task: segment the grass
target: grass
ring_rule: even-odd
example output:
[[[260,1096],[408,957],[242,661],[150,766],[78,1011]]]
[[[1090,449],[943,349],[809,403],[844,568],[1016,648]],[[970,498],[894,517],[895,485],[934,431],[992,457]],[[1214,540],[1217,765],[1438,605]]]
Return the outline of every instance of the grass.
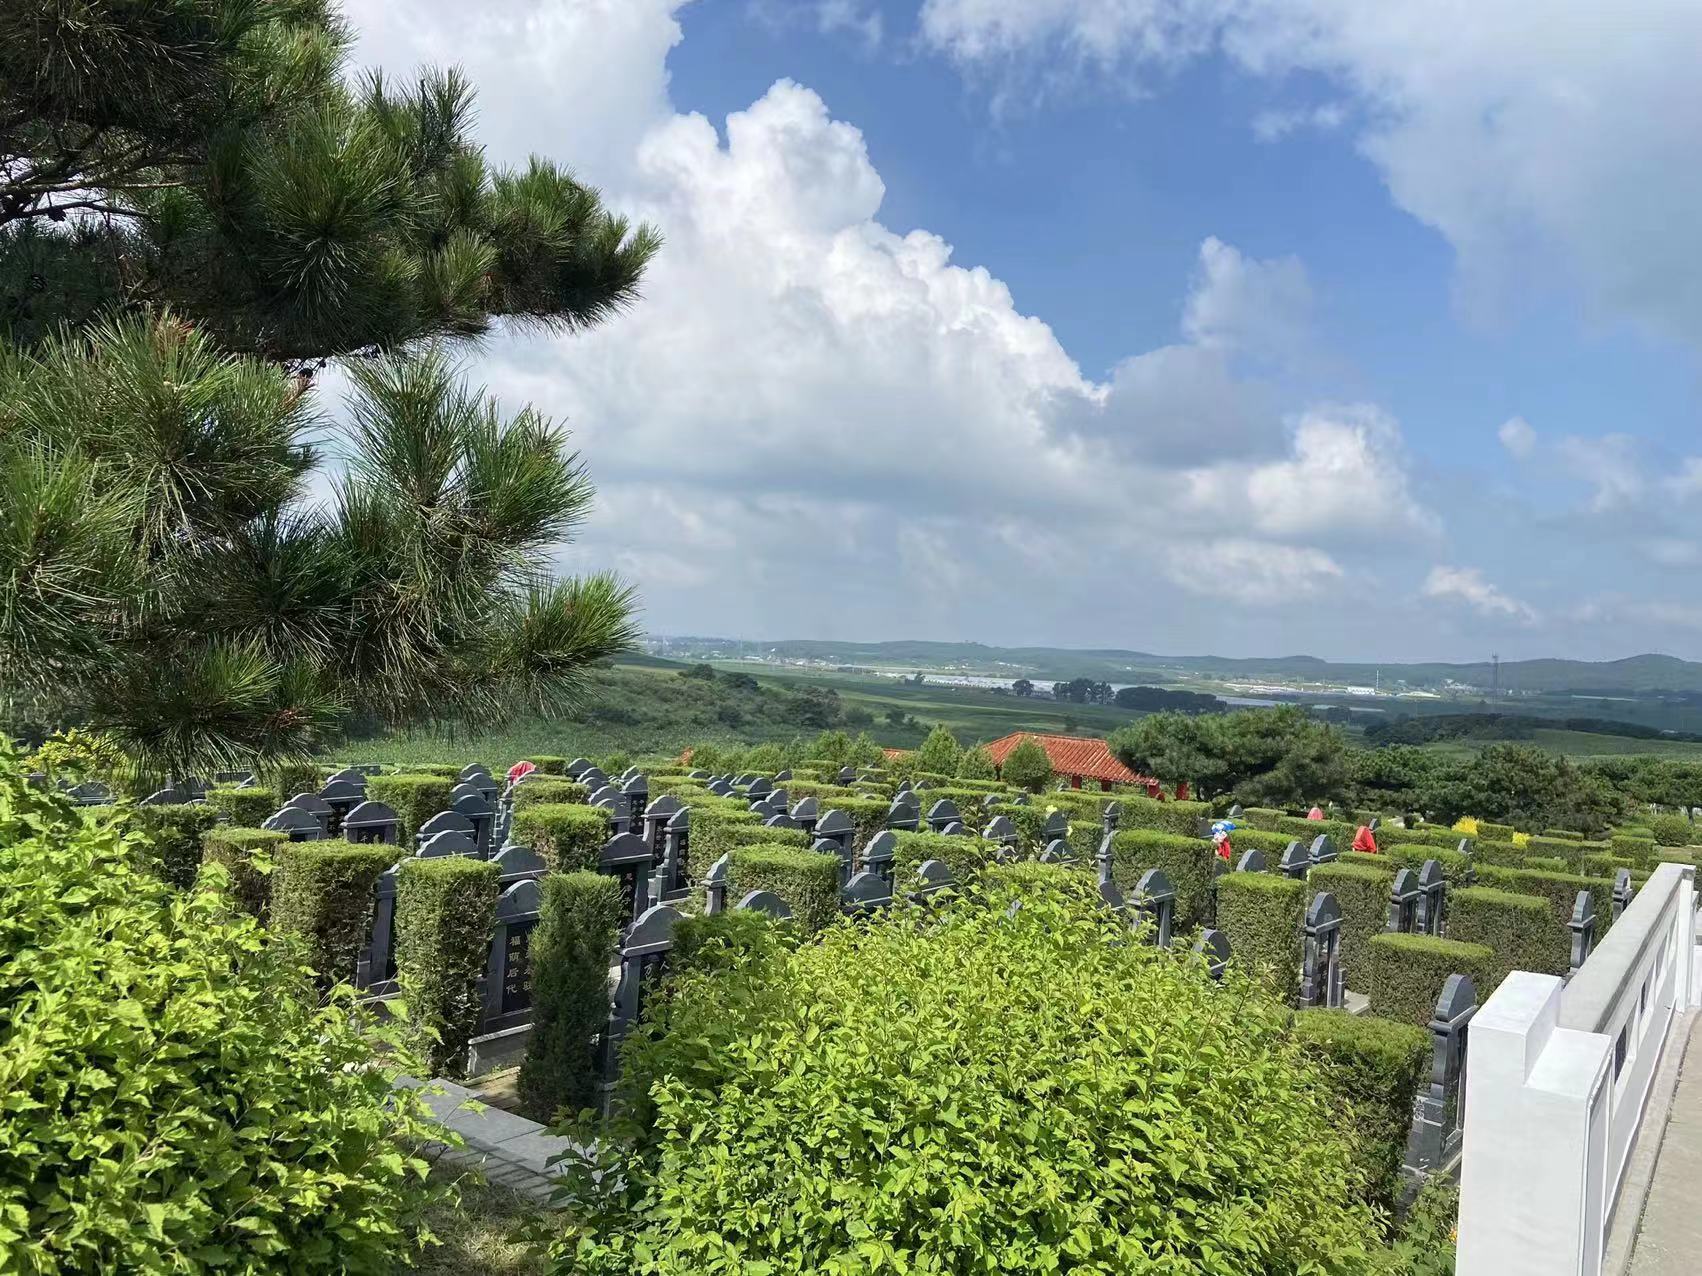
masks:
[[[1582,759],[1636,755],[1651,755],[1689,760],[1702,760],[1702,743],[1596,734],[1556,728],[1537,728],[1530,738],[1511,742],[1532,745],[1550,753],[1575,759]],[[1460,759],[1474,756],[1489,744],[1501,741],[1449,740],[1420,746],[1426,751]]]
[[[515,1236],[544,1213],[533,1201],[509,1189],[487,1183],[475,1172],[439,1166],[432,1175],[456,1178],[461,1186],[461,1201],[457,1207],[434,1210],[426,1222],[442,1244],[430,1248],[410,1270],[418,1276],[542,1276],[548,1269],[542,1255]]]

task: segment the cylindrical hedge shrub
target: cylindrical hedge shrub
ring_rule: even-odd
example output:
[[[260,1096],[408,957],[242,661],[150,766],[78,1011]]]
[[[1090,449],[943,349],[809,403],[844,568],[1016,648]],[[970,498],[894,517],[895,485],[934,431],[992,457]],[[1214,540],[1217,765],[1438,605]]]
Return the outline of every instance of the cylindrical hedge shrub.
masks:
[[[465,857],[442,857],[430,859],[404,859],[398,876],[395,921],[395,943],[398,978],[408,1005],[410,1024],[435,1074],[460,1075],[465,1070],[468,1041],[477,1033],[482,1011],[480,982],[486,968],[495,922],[495,911],[499,890],[498,865]]]
[[[1365,992],[1373,1015],[1423,1027],[1428,1026],[1448,976],[1457,973],[1471,976],[1481,1006],[1499,982],[1500,961],[1487,946],[1428,935],[1385,933],[1370,940]]]
[[[1346,986],[1358,991],[1362,988],[1369,941],[1387,927],[1392,878],[1387,872],[1353,863],[1339,863],[1319,865],[1311,871],[1308,878],[1313,894],[1328,892],[1334,897],[1341,911],[1340,962]]]
[[[601,847],[610,839],[612,826],[609,813],[601,808],[578,803],[542,803],[517,808],[514,813],[510,837],[515,843],[532,846],[554,873],[596,868]]]
[[[1292,1004],[1298,996],[1303,943],[1302,929],[1309,892],[1304,881],[1263,873],[1228,873],[1218,880],[1217,927],[1230,942],[1232,958],[1250,972],[1256,972],[1285,1004]]]
[[[590,787],[574,781],[563,779],[532,779],[514,788],[513,798],[515,809],[538,804],[588,804],[591,793]]]
[[[238,907],[263,921],[269,917],[273,875],[278,849],[289,843],[287,835],[280,832],[218,824],[208,831],[203,837],[203,863],[221,865],[229,875],[228,895]]]
[[[1155,868],[1162,870],[1176,891],[1175,925],[1185,928],[1197,926],[1210,918],[1214,867],[1217,860],[1216,848],[1209,840],[1146,828],[1123,828],[1112,838],[1113,879],[1126,896],[1132,892],[1145,872]]]
[[[1479,820],[1477,824],[1477,832],[1474,839],[1511,843],[1516,830],[1513,825],[1488,822]]]
[[[1209,803],[1171,800],[1162,801],[1143,796],[1129,795],[1116,797],[1121,809],[1120,829],[1148,829],[1167,832],[1186,837],[1197,837],[1199,821],[1210,816],[1211,808]]]
[[[399,821],[398,838],[405,844],[410,844],[419,828],[433,816],[450,809],[450,795],[456,784],[456,779],[424,773],[411,772],[400,774],[368,777],[366,788],[367,799],[389,805],[396,813]]]
[[[151,871],[177,889],[188,889],[193,885],[202,862],[204,836],[217,822],[220,814],[215,808],[201,804],[176,804],[134,808],[129,825],[148,839],[147,859]]]
[[[764,821],[742,801],[706,795],[702,798],[690,798],[690,835],[687,854],[687,871],[693,879],[700,876],[723,855],[735,848],[735,843],[727,831],[733,827],[760,828]]]
[[[729,849],[733,849],[764,844],[810,849],[813,844],[812,836],[800,829],[771,828],[761,824],[731,824],[724,827]]]
[[[566,757],[549,755],[534,755],[527,759],[533,763],[539,773],[551,776],[564,776],[567,764],[572,760]]]
[[[594,1106],[598,1093],[598,1039],[608,1026],[610,1002],[609,971],[616,957],[624,908],[619,880],[609,875],[583,871],[544,877],[540,919],[531,939],[530,957],[533,994],[533,1029],[518,1080],[524,1110],[538,1121],[549,1122],[560,1112],[573,1113]]]
[[[1559,873],[1537,869],[1513,869],[1491,866],[1479,868],[1479,885],[1520,894],[1539,896],[1547,900],[1553,916],[1563,929],[1569,924],[1579,890],[1588,890],[1592,893],[1596,916],[1596,940],[1600,940],[1610,928],[1612,912],[1612,880],[1605,877],[1587,877],[1571,873]]]
[[[316,763],[298,762],[279,763],[262,777],[269,788],[278,793],[284,802],[303,792],[316,793],[323,787],[327,773],[323,767]]]
[[[1428,860],[1437,860],[1444,879],[1451,884],[1460,880],[1472,864],[1470,857],[1438,847],[1425,845],[1396,844],[1384,846],[1380,844],[1380,856],[1397,868],[1410,868],[1417,873]]]
[[[1447,906],[1447,932],[1450,939],[1486,946],[1495,954],[1499,968],[1497,983],[1514,969],[1562,976],[1568,970],[1570,955],[1570,933],[1556,922],[1549,901],[1539,896],[1514,893],[1489,887],[1450,890]]]
[[[1369,1016],[1355,1016],[1342,1010],[1314,1009],[1297,1013],[1294,1027],[1304,1053],[1320,1065],[1331,1092],[1342,1102],[1351,1134],[1367,1177],[1369,1201],[1391,1213],[1399,1195],[1401,1170],[1419,1086],[1427,1079],[1431,1055],[1430,1034],[1412,1025]]]
[[[840,914],[839,856],[775,844],[759,844],[732,851],[728,875],[728,904],[731,908],[752,891],[772,891],[790,907],[796,925],[807,935],[827,927]]]
[[[279,847],[271,909],[271,929],[303,939],[309,963],[325,984],[353,981],[360,953],[368,941],[373,917],[377,879],[392,864],[395,848],[370,845],[354,845],[338,840],[286,844]]]
[[[918,868],[928,860],[937,860],[949,869],[956,885],[962,886],[974,881],[984,867],[994,861],[995,845],[978,837],[949,836],[923,831],[897,831],[893,863],[898,891],[903,891]]]
[[[206,803],[215,809],[227,823],[240,828],[256,828],[280,809],[284,801],[275,790],[256,787],[245,788],[215,787],[207,790]]]

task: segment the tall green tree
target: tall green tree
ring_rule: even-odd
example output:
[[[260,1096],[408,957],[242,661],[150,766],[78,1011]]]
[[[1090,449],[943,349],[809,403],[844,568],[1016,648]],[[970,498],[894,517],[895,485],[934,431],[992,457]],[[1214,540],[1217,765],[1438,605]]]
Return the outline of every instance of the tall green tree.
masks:
[[[918,748],[917,759],[919,769],[928,773],[950,776],[955,775],[963,751],[961,745],[949,729],[942,724],[936,725]]]
[[[1248,805],[1288,805],[1339,798],[1346,793],[1349,777],[1347,744],[1339,729],[1314,720],[1294,705],[1216,715],[1191,716],[1180,713],[1155,714],[1113,734],[1108,743],[1115,757],[1135,771],[1153,776],[1167,785],[1187,780],[1201,797],[1232,795]]]
[[[554,580],[548,554],[583,521],[593,489],[561,429],[528,408],[511,416],[461,382],[446,346],[501,326],[573,331],[601,322],[632,302],[659,237],[606,212],[597,195],[550,161],[492,170],[469,133],[474,95],[457,72],[428,71],[405,87],[346,75],[347,27],[317,0],[69,0],[0,11],[0,680],[7,719],[78,720],[108,728],[152,769],[197,769],[299,754],[351,713],[393,722],[450,717],[483,720],[571,703],[587,666],[633,640],[632,594],[611,577]],[[330,358],[347,358],[351,391],[339,429],[329,431],[312,380]]]
[[[1034,793],[1039,793],[1052,778],[1053,772],[1050,759],[1043,746],[1031,737],[1025,737],[1008,754],[1000,770],[1001,776],[1006,782]]]

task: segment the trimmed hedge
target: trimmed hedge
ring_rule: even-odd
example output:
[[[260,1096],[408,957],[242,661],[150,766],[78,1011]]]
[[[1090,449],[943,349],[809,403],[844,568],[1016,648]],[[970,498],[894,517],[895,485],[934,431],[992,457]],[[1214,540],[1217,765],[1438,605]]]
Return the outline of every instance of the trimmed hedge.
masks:
[[[550,1123],[560,1113],[575,1114],[596,1104],[599,1079],[598,1044],[609,1020],[609,970],[615,960],[624,913],[620,882],[610,875],[583,871],[543,877],[540,921],[531,938],[530,957],[533,988],[533,1029],[519,1075],[519,1091],[523,1110],[539,1122]]]
[[[1417,872],[1426,861],[1434,859],[1438,862],[1445,881],[1452,885],[1463,877],[1472,862],[1470,858],[1457,852],[1427,845],[1391,845],[1381,848],[1379,856],[1397,868],[1409,868]]]
[[[1473,839],[1473,861],[1479,864],[1488,864],[1515,867],[1525,866],[1530,856],[1529,850],[1510,841],[1503,841],[1484,839]]]
[[[771,828],[759,823],[727,825],[725,831],[730,849],[734,850],[755,845],[778,845],[808,850],[812,847],[814,839],[801,829]]]
[[[1480,838],[1485,840],[1511,843],[1516,830],[1512,825],[1488,822],[1479,820],[1477,824],[1477,832],[1474,836],[1474,842]]]
[[[531,761],[539,773],[551,776],[564,776],[567,764],[572,760],[566,757],[550,755],[534,755],[524,760]]]
[[[1121,808],[1120,829],[1148,829],[1162,831],[1191,838],[1197,837],[1199,820],[1210,818],[1211,808],[1210,803],[1174,800],[1160,801],[1149,797],[1130,794],[1115,797]]]
[[[399,821],[398,840],[405,845],[411,845],[416,832],[430,817],[450,809],[450,795],[456,784],[456,780],[426,773],[407,773],[403,774],[369,777],[366,786],[367,799],[386,804],[395,810]]]
[[[1392,878],[1383,870],[1354,863],[1338,863],[1319,865],[1310,872],[1308,879],[1312,895],[1327,892],[1334,896],[1342,915],[1340,960],[1345,983],[1356,991],[1360,990],[1370,940],[1386,929]]]
[[[465,1071],[467,1044],[477,1030],[482,1013],[481,980],[486,968],[499,890],[499,870],[493,862],[460,857],[403,860],[398,877],[395,916],[395,944],[398,978],[408,1005],[410,1025],[429,1060],[433,1075],[460,1075]]]
[[[1026,860],[991,864],[982,869],[977,886],[991,898],[1002,900],[1012,897],[1023,898],[1046,894],[1099,906],[1101,901],[1094,878],[1067,865]]]
[[[1380,843],[1386,836],[1390,841],[1413,845],[1431,846],[1456,852],[1461,840],[1472,841],[1475,849],[1476,837],[1458,832],[1449,827],[1434,825],[1423,825],[1417,828],[1401,828],[1390,825],[1379,829],[1377,833]]]
[[[1447,922],[1448,938],[1485,946],[1494,953],[1498,963],[1497,983],[1514,969],[1558,975],[1566,973],[1569,962],[1569,932],[1556,924],[1548,901],[1542,897],[1515,893],[1491,887],[1473,887],[1449,892]]]
[[[763,820],[741,800],[707,796],[690,801],[690,834],[685,869],[694,880],[725,854],[739,846],[731,833],[732,829],[762,829]]]
[[[145,837],[149,845],[148,866],[153,873],[174,887],[185,890],[192,887],[202,862],[204,837],[216,824],[220,813],[210,806],[198,804],[137,807],[130,814],[131,826]]]
[[[241,789],[232,787],[213,787],[207,791],[206,802],[230,824],[240,828],[256,828],[281,808],[284,802],[274,790],[255,787]]]
[[[1298,840],[1285,833],[1255,828],[1238,827],[1230,835],[1230,842],[1234,853],[1232,858],[1237,860],[1244,851],[1256,849],[1264,853],[1272,870],[1276,869],[1279,858],[1291,842]],[[1349,847],[1338,847],[1338,852],[1347,853]]]
[[[303,792],[317,793],[324,785],[327,773],[324,767],[315,763],[281,763],[260,777],[270,789],[279,794],[284,802]]]
[[[264,922],[270,911],[273,869],[278,848],[289,843],[287,835],[282,832],[218,824],[205,834],[203,840],[203,863],[221,865],[229,874],[229,896],[238,907]]]
[[[1132,892],[1145,872],[1154,868],[1161,869],[1176,890],[1175,925],[1179,928],[1190,928],[1206,922],[1211,914],[1214,865],[1218,862],[1215,846],[1208,840],[1145,828],[1119,829],[1112,841],[1112,879],[1127,896]]]
[[[828,926],[840,914],[839,857],[829,853],[804,850],[777,844],[761,844],[733,850],[729,864],[727,900],[731,908],[752,891],[767,890],[779,896],[791,909],[795,923],[804,934],[812,934]]]
[[[1023,855],[1036,859],[1045,848],[1042,829],[1051,812],[1050,809],[1037,802],[1026,806],[1010,804],[998,804],[976,817],[980,827],[984,827],[988,822],[1000,815],[1008,817],[1016,828],[1019,838],[1019,849]]]
[[[1392,1211],[1400,1192],[1400,1174],[1418,1090],[1427,1077],[1432,1049],[1428,1033],[1412,1025],[1366,1016],[1355,1016],[1341,1010],[1313,1009],[1295,1015],[1295,1032],[1303,1053],[1315,1061],[1346,1111],[1347,1125],[1367,1180],[1367,1198],[1382,1209]]]
[[[612,826],[609,813],[601,808],[575,803],[542,803],[515,809],[510,837],[517,843],[529,845],[542,857],[552,872],[567,872],[596,867],[601,848],[610,839]]]
[[[1489,947],[1428,935],[1385,933],[1370,940],[1365,992],[1374,1015],[1427,1028],[1448,976],[1457,973],[1471,976],[1481,1006],[1499,982],[1500,961]]]
[[[850,818],[854,826],[854,849],[860,848],[884,828],[890,811],[891,801],[867,797],[836,797],[832,800],[818,799],[822,813],[835,809],[842,811]],[[924,802],[922,812],[925,821],[926,812],[929,802]],[[968,822],[973,823],[976,817],[972,816]]]
[[[1232,959],[1259,973],[1282,1002],[1292,1005],[1298,996],[1302,956],[1304,915],[1309,893],[1304,881],[1261,873],[1229,873],[1218,880],[1217,927],[1230,941]]]
[[[377,879],[391,864],[394,848],[351,844],[341,841],[289,843],[278,848],[278,868],[272,898],[271,926],[277,932],[299,936],[306,944],[308,961],[324,984],[353,981],[359,957],[368,940],[374,911]]]
[[[1597,918],[1596,941],[1600,940],[1610,926],[1612,898],[1612,879],[1530,869],[1512,869],[1487,866],[1479,871],[1480,885],[1520,894],[1540,896],[1548,901],[1555,920],[1564,928],[1569,924],[1578,891],[1587,889],[1592,892]]]
[[[1646,868],[1653,860],[1656,850],[1656,842],[1652,836],[1648,837],[1628,835],[1622,832],[1616,832],[1609,838],[1609,846],[1614,854],[1632,860],[1637,867]]]
[[[426,775],[457,782],[464,765],[459,763],[439,762],[398,764],[389,774],[398,775]]]
[[[985,867],[995,861],[995,846],[981,837],[961,837],[925,832],[896,831],[895,835],[894,866],[895,881],[900,892],[907,888],[910,879],[921,865],[929,860],[938,860],[950,870],[955,884],[961,887],[973,881]]]
[[[513,802],[516,809],[539,804],[588,804],[591,792],[588,786],[567,779],[532,779],[514,788]]]

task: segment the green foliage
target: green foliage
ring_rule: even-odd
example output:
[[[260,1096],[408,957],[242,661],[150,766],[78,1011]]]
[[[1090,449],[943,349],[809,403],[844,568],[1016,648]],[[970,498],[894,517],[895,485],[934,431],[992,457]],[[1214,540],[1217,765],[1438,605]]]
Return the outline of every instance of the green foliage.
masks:
[[[1007,901],[1014,897],[1027,901],[1039,895],[1057,896],[1080,905],[1094,905],[1102,903],[1095,876],[1076,867],[1030,860],[988,864],[980,873],[977,886],[984,900]]]
[[[1363,1273],[1373,1214],[1356,1199],[1353,1161],[1281,1012],[1236,974],[1217,986],[1198,964],[1128,939],[1098,906],[1024,891],[1022,910],[964,902],[920,928],[902,909],[743,966],[680,977],[628,1051],[623,1086],[648,1098],[647,1120],[604,1137],[605,1164],[622,1173],[575,1174],[554,1256],[559,1271],[678,1276],[712,1270],[1001,1272],[1014,1276],[1064,1271],[1211,1270],[1230,1276]]]
[[[1409,1206],[1398,1236],[1381,1258],[1380,1276],[1455,1276],[1456,1235],[1459,1204],[1459,1184],[1447,1176],[1433,1175],[1426,1180]]]
[[[707,797],[690,801],[691,827],[687,855],[687,871],[695,878],[703,873],[723,855],[742,844],[732,830],[761,829],[763,821],[741,801]]]
[[[1146,870],[1161,869],[1176,891],[1175,920],[1177,927],[1188,928],[1206,921],[1210,916],[1213,874],[1217,858],[1214,846],[1207,840],[1148,829],[1135,828],[1118,830],[1112,841],[1112,878],[1125,895],[1129,896]]]
[[[1661,846],[1680,847],[1702,841],[1702,834],[1697,831],[1693,822],[1684,815],[1672,814],[1660,814],[1648,817],[1648,824],[1656,842]]]
[[[285,802],[301,793],[317,793],[324,785],[326,774],[325,769],[316,763],[296,762],[283,762],[270,767],[262,778],[268,787],[280,795]]]
[[[441,1135],[414,1094],[391,1089],[395,1075],[420,1069],[395,1032],[341,993],[325,1006],[300,977],[290,948],[268,942],[254,919],[227,909],[217,892],[176,892],[144,868],[124,821],[84,818],[61,798],[27,788],[22,767],[0,740],[0,1003],[0,1250],[7,1270],[34,1276],[79,1272],[275,1271],[378,1274],[408,1260],[421,1212],[443,1191],[427,1187],[418,1148]]]
[[[1036,857],[1045,849],[1043,829],[1052,809],[1037,802],[1025,806],[1001,803],[980,812],[978,806],[970,821],[983,827],[994,818],[1003,815],[1011,820],[1018,834],[1020,852],[1027,856]]]
[[[690,972],[707,972],[732,969],[753,960],[760,960],[784,947],[787,940],[797,934],[796,929],[778,925],[765,913],[730,909],[714,915],[699,914],[682,917],[675,927],[668,969],[678,979]]]
[[[1292,1004],[1298,996],[1303,937],[1302,931],[1308,891],[1304,881],[1263,873],[1228,873],[1217,884],[1217,927],[1230,941],[1232,959],[1249,972],[1255,972],[1284,1004]]]
[[[1006,758],[1000,769],[1001,778],[1010,785],[1036,794],[1043,790],[1051,779],[1053,774],[1050,760],[1044,748],[1031,736],[1020,741]]]
[[[511,838],[518,843],[532,846],[554,872],[569,872],[596,867],[600,851],[611,835],[610,815],[606,810],[578,803],[545,803],[516,806],[513,816]]]
[[[404,860],[398,876],[395,927],[398,979],[407,1000],[409,1029],[428,1058],[432,1076],[458,1076],[465,1070],[467,1044],[477,1030],[482,1007],[480,983],[486,967],[499,889],[499,871],[494,863],[458,857]]]
[[[831,801],[825,798],[821,799],[821,808],[823,812],[834,809],[840,810],[852,820],[855,829],[854,846],[860,848],[885,827],[890,809],[890,801],[867,797],[851,797],[835,796]],[[928,804],[929,793],[922,794],[924,815]]]
[[[1625,801],[1603,774],[1529,745],[1495,744],[1485,748],[1474,757],[1437,770],[1425,788],[1423,807],[1433,819],[1447,825],[1466,815],[1536,831],[1555,824],[1592,833],[1606,828],[1621,812]]]
[[[164,881],[180,889],[187,889],[193,885],[202,861],[204,837],[218,819],[218,809],[207,805],[183,804],[136,807],[130,814],[131,825],[145,839],[148,863]]]
[[[1513,825],[1509,824],[1496,823],[1485,820],[1478,820],[1474,840],[1484,840],[1511,843],[1515,829]]]
[[[1409,868],[1416,872],[1420,871],[1426,862],[1432,860],[1437,862],[1445,880],[1452,886],[1460,881],[1474,864],[1473,859],[1458,852],[1425,845],[1392,844],[1381,846],[1379,857],[1396,868]]]
[[[963,750],[956,738],[947,728],[942,725],[934,727],[916,752],[917,763],[923,771],[951,776],[956,774],[963,755]]]
[[[793,919],[802,932],[809,935],[829,926],[839,915],[840,896],[839,877],[840,858],[836,855],[774,844],[758,844],[733,851],[728,870],[728,902],[733,906],[753,891],[772,891],[791,908]]]
[[[456,784],[455,779],[424,773],[404,773],[368,777],[365,791],[368,799],[386,804],[394,809],[399,820],[398,837],[403,844],[411,844],[419,828],[433,816],[450,809],[450,795]]]
[[[260,788],[213,787],[207,791],[206,802],[228,823],[244,827],[255,828],[282,808],[283,802],[276,791]]]
[[[916,870],[929,860],[937,860],[950,870],[954,883],[961,887],[973,881],[985,867],[993,862],[995,849],[993,844],[977,836],[964,837],[950,836],[923,831],[899,831],[895,833],[894,868],[897,890],[906,889]]]
[[[1160,830],[1188,837],[1199,837],[1199,820],[1209,817],[1211,809],[1209,804],[1201,802],[1170,800],[1159,801],[1142,795],[1123,794],[1115,796],[1121,807],[1120,829],[1135,828]]]
[[[959,779],[984,780],[992,780],[996,778],[997,770],[991,755],[984,746],[978,744],[964,751],[958,762],[956,774]]]
[[[1232,793],[1245,805],[1293,805],[1345,796],[1349,779],[1347,747],[1341,731],[1311,718],[1296,706],[1199,716],[1179,713],[1157,713],[1113,734],[1108,742],[1113,754],[1134,772],[1153,776],[1168,786],[1187,781],[1204,797]]]
[[[523,1109],[539,1121],[550,1122],[560,1110],[572,1113],[595,1105],[598,1085],[598,1042],[608,1025],[609,970],[616,958],[624,908],[619,881],[612,876],[583,871],[551,874],[543,878],[540,920],[531,938],[530,958],[533,990],[533,1029],[518,1081]]]
[[[1596,914],[1596,938],[1598,942],[1610,927],[1612,912],[1612,883],[1610,878],[1585,877],[1571,873],[1556,873],[1539,869],[1484,866],[1479,871],[1480,884],[1519,894],[1539,896],[1547,900],[1554,920],[1563,928],[1569,923],[1579,890],[1590,890]]]
[[[1447,936],[1462,942],[1484,945],[1495,954],[1499,967],[1496,984],[1514,969],[1564,976],[1569,966],[1570,934],[1555,921],[1549,901],[1541,897],[1514,893],[1489,887],[1450,890],[1447,907]]]
[[[1370,940],[1365,991],[1373,1015],[1421,1027],[1428,1026],[1448,976],[1457,973],[1471,976],[1481,1006],[1498,985],[1502,962],[1487,946],[1427,935],[1386,933]]]
[[[591,792],[589,786],[565,779],[531,779],[515,788],[513,796],[514,804],[517,809],[536,804],[558,804],[569,803],[588,804]]]
[[[371,929],[377,880],[393,861],[394,849],[336,841],[288,843],[278,847],[271,911],[271,928],[276,932],[302,938],[309,964],[324,983],[352,982]]]
[[[548,776],[563,776],[567,765],[572,759],[556,755],[545,755],[535,754],[526,760],[530,760],[541,774]]]
[[[280,832],[218,824],[203,836],[203,877],[206,865],[217,865],[224,870],[224,883],[230,899],[240,909],[263,921],[267,919],[270,909],[273,874],[279,849],[288,843],[287,835]]]
[[[1639,868],[1646,868],[1652,862],[1656,848],[1656,843],[1653,837],[1645,837],[1627,834],[1621,831],[1614,831],[1609,840],[1613,853],[1630,860]]]
[[[1340,861],[1318,866],[1310,871],[1308,881],[1313,893],[1330,892],[1341,910],[1340,953],[1341,966],[1347,986],[1358,992],[1361,986],[1370,940],[1386,928],[1392,879],[1386,870]]]
[[[1401,1169],[1418,1088],[1428,1077],[1431,1049],[1428,1033],[1412,1026],[1338,1010],[1316,1009],[1297,1013],[1294,1027],[1305,1053],[1317,1061],[1331,1090],[1341,1099],[1353,1139],[1365,1169],[1370,1202],[1391,1213],[1399,1195]]]

